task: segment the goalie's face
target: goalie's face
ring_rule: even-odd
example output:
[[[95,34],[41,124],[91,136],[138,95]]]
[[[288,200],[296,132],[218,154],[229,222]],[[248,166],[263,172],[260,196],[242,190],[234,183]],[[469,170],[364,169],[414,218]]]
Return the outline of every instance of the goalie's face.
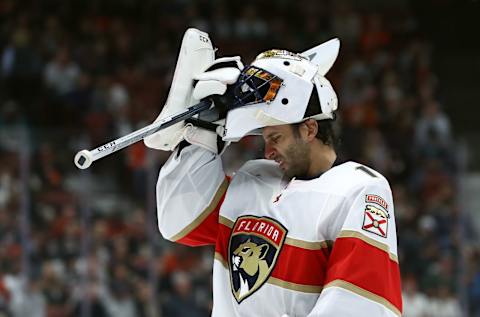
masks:
[[[286,177],[290,178],[297,177],[307,177],[311,163],[310,150],[311,152],[310,145],[307,138],[303,135],[301,126],[298,128],[292,125],[277,125],[263,128],[262,134],[265,142],[265,158],[276,161],[284,172]]]

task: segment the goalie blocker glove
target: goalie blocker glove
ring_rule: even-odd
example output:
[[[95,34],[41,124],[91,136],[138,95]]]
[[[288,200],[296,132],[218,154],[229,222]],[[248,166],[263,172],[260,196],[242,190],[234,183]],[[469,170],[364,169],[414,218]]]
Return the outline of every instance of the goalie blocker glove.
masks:
[[[215,153],[223,153],[230,142],[226,142],[222,141],[223,132],[229,99],[225,95],[230,85],[235,84],[243,68],[243,65],[239,56],[231,57],[219,58],[210,65],[206,71],[194,77],[195,80],[193,92],[193,98],[197,100],[211,99],[214,106],[210,110],[203,112],[196,118],[188,120],[184,130],[183,137],[188,143],[197,145],[207,149]]]
[[[215,51],[208,34],[192,28],[186,31],[182,41],[170,90],[165,104],[155,122],[169,117],[183,111],[187,108],[200,102],[201,99],[210,98],[215,99],[220,97],[227,89],[227,85],[236,81],[243,67],[239,57],[215,59]],[[220,126],[224,124],[225,112],[212,109],[189,122],[183,121],[145,137],[144,142],[147,147],[167,151],[173,151],[183,139],[192,144],[196,144],[218,154],[217,136],[215,132],[204,129],[194,125],[199,120],[210,122],[214,122]],[[222,127],[218,131],[223,133]]]
[[[144,139],[145,145],[151,148],[168,151],[172,151],[184,140],[190,144],[197,145],[215,153],[222,152],[228,143],[222,141],[219,135],[223,135],[223,127],[225,123],[226,109],[222,100],[222,96],[227,90],[228,86],[234,84],[237,80],[243,67],[240,57],[227,57],[214,60],[214,51],[207,34],[195,29],[190,29],[185,33],[167,101],[156,121],[160,120],[177,113],[205,99],[211,99],[214,105],[208,110],[192,118],[176,124],[171,127],[162,130]]]

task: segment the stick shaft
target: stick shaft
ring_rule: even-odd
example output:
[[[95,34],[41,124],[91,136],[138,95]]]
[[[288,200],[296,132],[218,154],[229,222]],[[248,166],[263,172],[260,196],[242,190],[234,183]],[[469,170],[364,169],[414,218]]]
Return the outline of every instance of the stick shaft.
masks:
[[[91,163],[108,155],[118,151],[128,146],[141,140],[150,135],[170,126],[187,119],[205,110],[209,109],[211,105],[211,101],[205,100],[188,108],[184,111],[158,121],[138,130],[134,131],[129,134],[109,142],[89,151],[83,150],[77,153],[75,157],[75,164],[82,169],[89,167]]]

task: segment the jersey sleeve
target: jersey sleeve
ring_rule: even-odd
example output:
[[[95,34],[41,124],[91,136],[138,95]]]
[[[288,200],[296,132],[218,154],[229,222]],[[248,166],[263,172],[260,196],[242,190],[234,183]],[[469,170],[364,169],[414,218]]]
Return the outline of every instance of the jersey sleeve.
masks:
[[[158,225],[160,231],[165,239],[191,246],[198,246],[215,244],[218,230],[218,222],[219,210],[225,196],[228,185],[228,180],[224,173],[221,160],[218,155],[194,145],[190,145],[182,149],[180,153],[174,152],[160,171],[156,188]]]
[[[399,266],[397,252],[397,241],[394,210],[392,195],[388,182],[381,176],[375,176],[372,171],[373,176],[371,181],[350,191],[336,215],[332,215],[330,223],[331,236],[335,238],[327,266],[324,286],[316,305],[309,316],[401,316],[402,304]]]

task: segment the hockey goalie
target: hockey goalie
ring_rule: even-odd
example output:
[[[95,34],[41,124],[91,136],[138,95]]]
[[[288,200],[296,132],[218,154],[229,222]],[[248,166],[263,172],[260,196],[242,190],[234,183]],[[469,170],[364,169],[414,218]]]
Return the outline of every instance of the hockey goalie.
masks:
[[[144,142],[148,147],[173,152],[160,171],[157,186],[158,227],[164,238],[190,246],[211,245],[215,247],[213,274],[213,316],[401,316],[402,306],[394,207],[389,183],[380,173],[369,167],[352,161],[342,162],[335,151],[335,112],[337,108],[336,93],[325,76],[337,58],[340,42],[334,39],[301,53],[294,53],[284,50],[270,50],[262,53],[245,68],[239,57],[216,59],[208,34],[190,28],[184,38],[168,100],[158,120],[207,98],[213,100],[214,107],[196,117],[147,137]],[[230,143],[252,134],[263,136],[265,159],[247,161],[230,179],[223,171],[221,154]]]

